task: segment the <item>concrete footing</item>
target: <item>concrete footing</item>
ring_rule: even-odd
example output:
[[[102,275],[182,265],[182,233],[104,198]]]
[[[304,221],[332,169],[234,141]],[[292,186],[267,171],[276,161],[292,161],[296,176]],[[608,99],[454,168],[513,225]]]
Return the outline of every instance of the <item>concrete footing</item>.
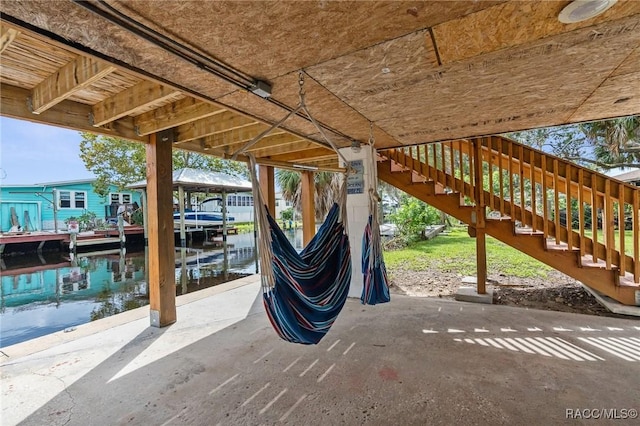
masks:
[[[460,301],[477,303],[492,304],[493,302],[493,288],[487,287],[485,294],[478,294],[476,286],[460,286],[455,296],[455,300]]]
[[[607,309],[611,312],[616,314],[633,316],[640,317],[640,306],[633,306],[625,305],[593,289],[588,287],[581,283],[584,289],[595,297],[598,302]]]

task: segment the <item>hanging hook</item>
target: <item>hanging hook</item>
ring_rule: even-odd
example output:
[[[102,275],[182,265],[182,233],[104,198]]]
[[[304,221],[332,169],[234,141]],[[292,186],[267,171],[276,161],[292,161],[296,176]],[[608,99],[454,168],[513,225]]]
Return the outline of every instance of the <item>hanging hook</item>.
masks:
[[[299,72],[299,95],[301,102],[301,104],[305,96],[304,81],[304,73],[301,69]]]
[[[372,147],[373,146],[375,141],[374,142],[373,127],[373,123],[374,122],[370,121],[370,126],[369,131],[370,129],[369,138],[369,143]]]

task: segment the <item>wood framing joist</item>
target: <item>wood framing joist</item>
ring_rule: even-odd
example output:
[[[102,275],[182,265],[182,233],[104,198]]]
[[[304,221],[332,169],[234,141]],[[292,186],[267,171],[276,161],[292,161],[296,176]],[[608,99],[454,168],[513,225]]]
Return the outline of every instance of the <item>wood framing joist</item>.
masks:
[[[150,81],[142,81],[136,85],[113,96],[93,106],[92,113],[92,125],[98,127],[117,120],[126,116],[134,116],[150,109],[154,105],[158,105],[176,97],[181,95],[181,91],[165,86],[159,85]]]
[[[134,123],[138,134],[145,135],[168,129],[225,112],[225,108],[207,103],[189,97],[141,114],[134,118]]]
[[[297,142],[301,142],[304,140],[297,136],[283,132],[281,133],[267,136],[261,139],[247,151],[254,151],[268,148],[272,148]],[[213,145],[211,151],[212,154],[221,156],[234,154],[237,150],[242,148],[247,142],[254,138],[250,138],[250,139],[230,144]],[[278,132],[278,130],[274,130],[274,132]]]
[[[56,72],[48,77],[37,86],[32,89],[30,99],[31,109],[34,114],[39,114],[73,95],[75,93],[86,88],[116,70],[115,67],[105,62],[82,56],[78,56],[76,59],[66,64]]]
[[[0,28],[0,54],[4,52],[7,47],[13,42],[18,35],[19,31],[15,29],[11,28],[7,28],[5,25]]]
[[[267,126],[262,123],[254,122],[245,125],[214,133],[202,139],[203,145],[207,149],[218,148],[241,143],[245,143],[253,139],[267,129]]]
[[[293,157],[289,160],[281,160],[284,161],[294,161],[298,158],[302,157],[299,152],[319,147],[316,143],[303,140],[296,141],[276,146],[272,145],[271,146],[259,149],[249,149],[250,152],[257,157],[272,157],[281,154],[285,154],[290,153]]]
[[[303,150],[296,152],[289,152],[282,154],[276,155],[272,155],[268,158],[278,161],[289,161],[304,162],[322,160],[332,158],[336,158],[337,156],[336,152],[330,149],[316,146],[312,148]]]
[[[149,137],[137,135],[134,130],[132,119],[122,119],[105,127],[96,128],[90,125],[88,117],[91,112],[91,106],[79,103],[65,100],[39,114],[33,114],[26,103],[31,91],[2,83],[0,89],[2,112],[3,116],[44,124],[52,125],[79,131],[84,131],[123,138],[134,141],[146,142]]]
[[[206,137],[212,135],[217,135],[232,131],[241,131],[240,129],[251,131],[250,129],[245,129],[259,123],[254,120],[230,111],[227,111],[220,114],[200,120],[178,126],[175,130],[175,144],[180,144],[189,141]]]

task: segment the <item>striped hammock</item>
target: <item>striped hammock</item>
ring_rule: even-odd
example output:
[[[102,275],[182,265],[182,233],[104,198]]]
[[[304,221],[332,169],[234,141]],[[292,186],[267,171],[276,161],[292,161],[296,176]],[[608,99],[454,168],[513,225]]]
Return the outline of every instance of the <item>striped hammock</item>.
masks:
[[[362,243],[362,256],[363,290],[361,296],[361,303],[369,305],[374,305],[380,303],[385,303],[390,301],[390,297],[388,281],[382,250],[382,246],[380,237],[379,214],[379,208],[380,198],[376,189],[376,178],[370,178],[369,191],[369,216],[367,225],[365,227]],[[373,138],[371,135],[370,140],[371,157],[372,161],[371,168],[373,174],[377,168],[376,159],[377,155],[373,143]]]
[[[390,296],[385,264],[382,256],[380,242],[376,240],[375,235],[379,236],[380,231],[374,220],[373,215],[369,215],[369,219],[364,232],[362,243],[362,260],[363,282],[363,289],[361,297],[361,303],[369,305],[374,305],[380,303],[385,303],[390,301]]]
[[[255,216],[258,223],[260,266],[264,305],[271,324],[281,338],[289,342],[305,344],[317,344],[329,330],[346,301],[351,279],[351,263],[350,248],[346,226],[346,186],[343,181],[339,202],[333,205],[318,232],[302,251],[298,253],[269,213],[259,186],[255,170],[256,166],[254,157],[250,156],[251,165],[250,169],[253,185]]]
[[[272,217],[268,216],[271,232],[273,256],[272,263],[275,280],[275,286],[263,293],[264,306],[274,328],[281,338],[290,342],[306,344],[317,344],[329,330],[344,305],[347,298],[351,276],[351,266],[349,242],[342,223],[338,221],[340,212],[338,204],[334,204],[322,226],[302,252],[297,253]]]

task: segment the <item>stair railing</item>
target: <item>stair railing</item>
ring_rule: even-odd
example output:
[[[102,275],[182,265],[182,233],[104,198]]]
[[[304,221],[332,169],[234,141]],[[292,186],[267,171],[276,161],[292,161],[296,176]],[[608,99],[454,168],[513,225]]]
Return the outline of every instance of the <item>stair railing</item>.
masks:
[[[440,185],[444,191],[461,193],[469,204],[485,205],[488,211],[487,217],[498,219],[511,218],[522,232],[542,232],[550,243],[568,250],[579,250],[584,262],[600,265],[609,270],[616,269],[621,277],[640,283],[640,189],[567,161],[500,136],[491,136],[406,147],[385,151],[384,155],[403,167],[411,170],[419,175]],[[484,191],[473,191],[478,184]],[[482,173],[473,173],[480,166]],[[473,157],[481,159],[479,166]]]

